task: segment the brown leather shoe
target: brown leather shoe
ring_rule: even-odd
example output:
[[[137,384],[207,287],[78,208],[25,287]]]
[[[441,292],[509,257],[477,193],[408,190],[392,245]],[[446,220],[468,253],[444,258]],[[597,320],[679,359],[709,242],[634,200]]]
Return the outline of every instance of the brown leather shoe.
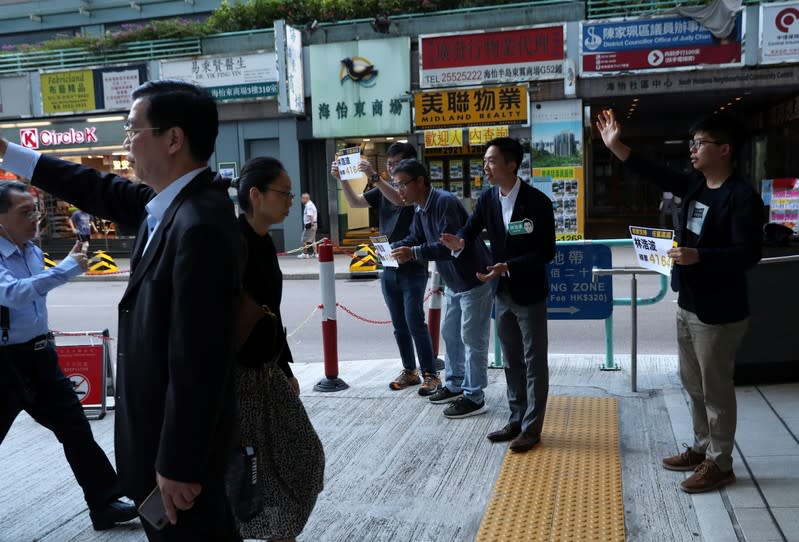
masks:
[[[535,435],[528,433],[522,432],[511,442],[510,447],[511,451],[518,453],[522,453],[531,449],[540,442],[540,435]]]
[[[680,484],[680,488],[687,493],[699,493],[711,491],[736,481],[736,478],[732,470],[725,472],[720,470],[718,466],[711,460],[707,459],[697,467],[692,475]]]
[[[675,456],[667,457],[662,460],[663,467],[668,470],[677,471],[688,471],[695,470],[705,459],[705,454],[696,452],[690,447],[685,444],[683,444],[685,451]]]
[[[490,433],[487,436],[488,439],[493,442],[501,442],[510,441],[517,437],[521,431],[520,426],[508,424],[501,429]]]
[[[401,373],[389,385],[390,389],[395,390],[401,390],[413,385],[419,385],[422,381],[417,370],[410,371],[404,368]]]

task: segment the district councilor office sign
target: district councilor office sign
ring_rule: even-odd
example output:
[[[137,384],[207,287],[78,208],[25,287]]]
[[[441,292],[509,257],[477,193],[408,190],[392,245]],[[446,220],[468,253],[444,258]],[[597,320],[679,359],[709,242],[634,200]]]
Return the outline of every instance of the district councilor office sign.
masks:
[[[410,109],[407,99],[410,94],[410,37],[392,38],[334,43],[309,46],[313,127],[313,136],[319,138],[376,135],[391,135],[408,133],[410,126]]]
[[[535,80],[549,80],[563,78],[564,43],[565,25],[550,26],[457,34],[423,35],[419,37],[420,65],[420,88],[482,85],[488,83],[514,83]]]
[[[547,303],[548,319],[606,319],[611,315],[613,295],[612,290],[612,275],[598,276],[596,281],[592,280],[592,268],[611,268],[612,255],[609,246],[594,244],[585,245],[557,245],[555,259],[546,266],[550,291]]]
[[[419,92],[414,95],[415,127],[419,129],[488,125],[522,125],[528,123],[528,94],[526,85],[516,85],[471,89]]]
[[[274,52],[260,52],[255,54],[231,55],[195,58],[191,60],[169,61],[161,61],[161,78],[166,79],[178,79],[191,82],[207,89],[217,101],[243,100],[251,100],[263,98],[273,98],[278,95],[276,58]]]
[[[786,62],[795,62],[799,60],[799,2],[789,2],[787,3],[764,3],[760,5],[760,64]]]
[[[691,18],[678,16],[611,20],[581,23],[581,75],[588,76],[634,70],[661,70],[702,65],[742,66],[743,62],[742,45],[742,14],[736,17],[735,28],[729,37],[721,40],[714,37],[710,31]]]

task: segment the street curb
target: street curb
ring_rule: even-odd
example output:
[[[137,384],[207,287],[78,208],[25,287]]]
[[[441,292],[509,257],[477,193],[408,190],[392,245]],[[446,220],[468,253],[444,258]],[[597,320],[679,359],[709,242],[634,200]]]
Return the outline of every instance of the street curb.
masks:
[[[97,275],[93,276],[81,275],[71,278],[68,282],[93,282],[97,281],[104,282],[127,282],[129,278],[129,274],[125,273],[121,274]],[[297,273],[295,274],[283,274],[283,280],[319,280],[319,273]],[[357,277],[348,272],[336,272],[334,276],[336,280],[356,278],[362,279],[373,278],[377,278],[379,274],[367,275]]]

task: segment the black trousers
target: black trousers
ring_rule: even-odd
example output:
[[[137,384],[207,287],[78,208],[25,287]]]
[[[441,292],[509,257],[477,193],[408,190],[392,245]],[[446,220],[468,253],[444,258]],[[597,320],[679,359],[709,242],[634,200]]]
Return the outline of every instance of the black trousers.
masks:
[[[105,453],[95,441],[90,426],[71,383],[64,375],[58,365],[54,343],[50,341],[47,346],[35,351],[32,345],[0,347],[0,423],[0,442],[1,444],[20,411],[24,410],[37,422],[52,431],[63,446],[66,458],[82,490],[90,510],[100,510],[113,500],[122,495],[115,471]]]

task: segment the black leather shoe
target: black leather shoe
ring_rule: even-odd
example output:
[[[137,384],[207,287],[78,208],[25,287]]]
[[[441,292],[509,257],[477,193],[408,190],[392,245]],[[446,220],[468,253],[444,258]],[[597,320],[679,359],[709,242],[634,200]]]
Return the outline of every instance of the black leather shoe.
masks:
[[[122,523],[132,520],[138,516],[138,512],[135,505],[118,500],[113,500],[102,509],[95,511],[90,511],[90,517],[94,530],[99,531],[113,528],[115,524]]]
[[[511,451],[519,453],[525,452],[531,449],[540,442],[540,435],[534,435],[522,432],[511,442],[510,447]]]
[[[493,442],[503,442],[512,440],[518,436],[521,431],[520,427],[515,425],[508,424],[501,429],[497,431],[492,432],[487,435],[488,439]]]

